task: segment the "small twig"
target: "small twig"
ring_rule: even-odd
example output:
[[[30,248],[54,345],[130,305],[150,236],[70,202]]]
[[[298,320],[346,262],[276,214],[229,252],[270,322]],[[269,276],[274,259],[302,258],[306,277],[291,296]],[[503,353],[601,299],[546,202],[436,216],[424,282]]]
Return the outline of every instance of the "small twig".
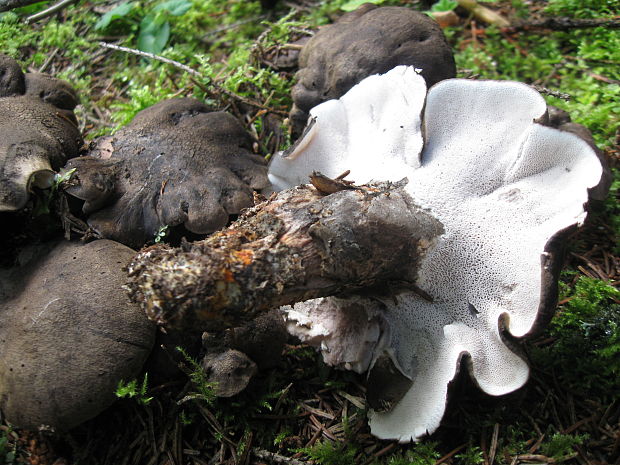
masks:
[[[284,44],[280,46],[280,49],[285,50],[293,50],[300,51],[302,50],[304,46],[302,45],[296,44],[290,43],[292,44]]]
[[[44,73],[49,65],[50,65],[57,53],[59,49],[57,47],[52,51],[54,52],[50,53],[48,57],[38,71],[40,73]]]
[[[252,454],[259,459],[278,465],[306,465],[307,462],[302,461],[297,459],[288,457],[272,452],[257,448],[252,449]]]
[[[458,5],[473,14],[475,18],[488,24],[495,25],[499,27],[508,27],[510,24],[508,20],[498,13],[488,8],[478,4],[476,0],[457,0]]]
[[[52,15],[57,12],[63,9],[67,6],[71,4],[76,2],[78,0],[63,0],[59,2],[44,10],[32,15],[28,17],[25,21],[28,25],[28,23],[42,19]]]
[[[380,457],[391,451],[393,449],[399,444],[395,442],[389,444],[380,450],[372,454],[363,464],[364,465],[369,465],[369,464],[374,462]]]
[[[151,53],[135,49],[103,42],[99,42],[99,45],[103,47],[152,59],[171,65],[186,72],[199,80],[205,78],[202,74],[188,66],[176,61]],[[260,109],[264,109],[276,114],[285,115],[287,113],[275,109],[269,108],[260,103],[239,95],[222,87],[213,80],[209,82],[216,90],[238,100],[243,103]],[[200,82],[193,80],[193,82],[203,90],[207,91],[206,87]]]
[[[100,46],[114,50],[120,51],[156,60],[164,63],[169,64],[186,72],[194,76],[200,78],[204,77],[197,71],[193,69],[188,66],[178,62],[152,53],[146,52],[139,50],[121,46],[116,45],[104,42],[99,42]]]
[[[451,458],[466,447],[468,443],[464,443],[449,452],[435,462],[434,465],[439,465],[445,462]]]
[[[611,28],[620,28],[620,20],[614,18],[586,19],[559,17],[549,17],[542,20],[523,22],[517,23],[506,28],[509,32],[514,32],[522,30],[539,29],[548,29],[564,31],[573,29],[582,28],[604,27]]]
[[[489,465],[493,465],[495,458],[497,450],[500,426],[498,422],[494,426],[489,453]]]
[[[545,87],[532,84],[530,84],[530,87],[534,88],[539,93],[551,96],[567,101],[571,100],[571,95],[561,92],[552,90]]]
[[[228,30],[234,29],[245,24],[268,18],[266,14],[262,15],[256,16],[239,21],[232,24],[226,25],[212,30],[205,33],[203,39],[207,37],[213,35],[221,33],[219,32],[224,32]]]

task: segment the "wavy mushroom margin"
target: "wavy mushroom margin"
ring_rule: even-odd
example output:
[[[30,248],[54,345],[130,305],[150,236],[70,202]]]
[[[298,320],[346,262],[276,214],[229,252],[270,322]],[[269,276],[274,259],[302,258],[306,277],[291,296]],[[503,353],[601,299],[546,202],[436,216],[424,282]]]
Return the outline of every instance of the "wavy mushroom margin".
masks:
[[[301,303],[285,310],[289,331],[319,347],[330,364],[370,374],[387,357],[408,382],[385,411],[371,410],[369,414],[372,433],[381,438],[409,442],[437,429],[446,408],[448,383],[456,376],[464,354],[468,354],[468,368],[479,388],[492,395],[502,395],[520,388],[528,379],[530,369],[518,352],[518,340],[540,329],[551,318],[557,295],[557,278],[562,264],[562,248],[568,233],[584,222],[589,191],[599,189],[607,169],[589,144],[575,135],[539,124],[548,115],[545,100],[526,84],[504,81],[444,80],[427,91],[423,80],[415,68],[400,66],[383,75],[370,76],[338,100],[327,101],[311,110],[312,126],[292,149],[275,157],[268,173],[275,191],[305,183],[313,169],[333,177],[349,169],[355,181],[410,179],[407,188],[414,201],[444,223],[445,231],[421,264],[416,285],[435,298],[430,302],[413,292],[405,292],[392,299],[335,298]],[[358,334],[352,334],[345,309],[353,302],[366,313],[368,326],[357,325]],[[391,391],[387,385],[374,387],[374,391]],[[351,347],[352,340],[362,341],[359,348]],[[380,332],[376,333],[378,316]]]

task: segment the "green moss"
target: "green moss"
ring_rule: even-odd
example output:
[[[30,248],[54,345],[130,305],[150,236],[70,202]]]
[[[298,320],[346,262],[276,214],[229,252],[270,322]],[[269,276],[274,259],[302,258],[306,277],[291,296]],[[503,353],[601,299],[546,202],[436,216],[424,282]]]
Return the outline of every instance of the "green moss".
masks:
[[[568,434],[554,433],[549,439],[541,444],[541,453],[546,456],[554,459],[559,460],[574,452],[574,447],[582,444],[587,439],[587,435],[572,435]]]
[[[620,291],[607,282],[582,276],[577,281],[573,288],[562,284],[562,299],[567,302],[561,306],[549,329],[549,333],[556,340],[552,346],[544,349],[533,349],[533,356],[538,366],[545,370],[552,370],[559,381],[576,393],[605,400],[616,397],[620,389]]]
[[[485,36],[476,43],[455,43],[455,49],[460,50],[455,57],[458,68],[486,79],[509,79],[539,85],[571,95],[569,102],[552,97],[546,97],[548,103],[567,110],[575,122],[582,124],[590,129],[598,145],[603,148],[613,146],[616,128],[620,122],[620,87],[611,83],[620,79],[620,31],[602,28],[587,31],[578,30],[540,35],[529,33],[516,36],[507,36],[495,28],[486,28]]]
[[[2,44],[2,52],[10,56],[19,60],[21,57],[20,49],[36,40],[36,36],[34,32],[26,28],[19,22],[20,20],[18,16],[12,12],[1,14],[0,19],[0,44]]]
[[[437,442],[429,441],[423,441],[425,442],[416,443],[410,446],[409,450],[402,453],[391,455],[384,463],[387,465],[434,465],[441,455],[437,450],[438,444]]]
[[[311,460],[320,465],[355,465],[358,463],[355,458],[358,453],[357,448],[351,443],[346,444],[329,441],[324,441],[320,442],[317,442],[313,447],[298,449],[298,452],[302,452]]]
[[[564,16],[580,18],[594,18],[602,16],[612,15],[618,13],[618,6],[617,1],[613,0],[549,0],[548,5],[545,11],[550,15]]]
[[[479,446],[474,446],[470,444],[464,451],[460,453],[455,455],[457,462],[462,465],[476,465],[480,464],[484,462],[483,455],[481,450]]]

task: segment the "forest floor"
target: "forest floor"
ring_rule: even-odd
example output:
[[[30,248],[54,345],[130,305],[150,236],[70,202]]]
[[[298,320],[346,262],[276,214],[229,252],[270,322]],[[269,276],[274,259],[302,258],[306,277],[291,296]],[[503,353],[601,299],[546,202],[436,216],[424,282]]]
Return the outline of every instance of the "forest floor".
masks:
[[[444,30],[454,51],[460,77],[519,80],[542,88],[549,103],[568,110],[575,121],[588,127],[614,170],[615,180],[608,200],[594,210],[569,244],[557,315],[543,334],[523,344],[533,373],[525,388],[497,399],[481,393],[464,370],[450,386],[448,410],[438,431],[414,445],[376,440],[368,430],[363,383],[359,376],[326,366],[312,348],[288,344],[280,367],[260,374],[245,392],[235,398],[206,401],[191,395],[202,388],[185,375],[161,384],[139,380],[132,393],[92,420],[61,436],[15,430],[4,421],[0,427],[0,464],[112,465],[251,464],[257,463],[346,465],[505,464],[620,464],[620,215],[618,170],[620,157],[620,10],[614,0],[568,0],[538,1],[516,0],[483,3],[510,20],[514,26],[501,28],[481,22],[464,10],[455,9],[459,20]],[[127,123],[140,110],[170,96],[193,96],[237,116],[256,139],[255,150],[265,156],[290,145],[285,119],[291,104],[290,89],[294,80],[295,64],[277,64],[277,57],[296,49],[288,45],[334,19],[354,2],[301,0],[282,1],[267,11],[257,2],[237,0],[174,1],[184,12],[156,18],[158,1],[126,3],[106,25],[101,18],[122,2],[77,2],[52,15],[25,23],[25,19],[51,5],[48,1],[0,15],[0,50],[17,59],[28,70],[48,73],[72,82],[82,96],[77,115],[87,139],[110,133]],[[100,42],[154,51],[176,63],[164,63],[107,47]],[[578,28],[544,21],[551,17],[601,21],[600,25],[582,23]],[[284,130],[274,135],[265,122],[268,115],[279,117]],[[383,5],[403,5],[420,10],[431,8],[412,1],[378,1]],[[453,9],[452,2],[441,1],[435,9]],[[184,360],[185,371],[193,371],[192,361]],[[188,74],[180,65],[196,71]]]

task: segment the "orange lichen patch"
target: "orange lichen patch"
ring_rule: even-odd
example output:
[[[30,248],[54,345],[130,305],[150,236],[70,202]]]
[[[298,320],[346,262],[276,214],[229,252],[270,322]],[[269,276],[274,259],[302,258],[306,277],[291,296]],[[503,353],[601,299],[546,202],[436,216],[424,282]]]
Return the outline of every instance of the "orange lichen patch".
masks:
[[[222,275],[225,282],[230,283],[235,282],[234,273],[233,275],[232,271],[226,268],[225,267],[222,271]]]
[[[241,250],[233,251],[233,255],[236,260],[245,266],[247,266],[251,264],[253,260],[254,256],[254,252],[252,250],[248,249],[245,249]]]

